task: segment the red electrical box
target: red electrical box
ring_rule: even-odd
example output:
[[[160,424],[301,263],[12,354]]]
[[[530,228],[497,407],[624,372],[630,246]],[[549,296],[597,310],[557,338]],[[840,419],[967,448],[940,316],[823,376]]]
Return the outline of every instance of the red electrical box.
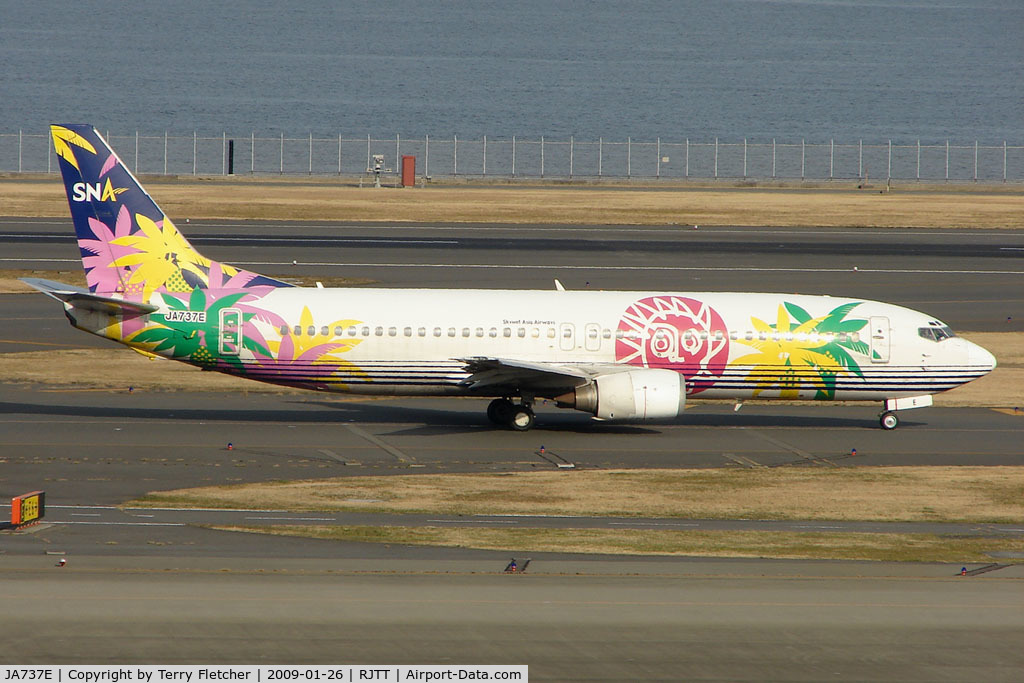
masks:
[[[401,177],[402,187],[411,187],[415,185],[415,177],[416,157],[411,155],[402,155]]]

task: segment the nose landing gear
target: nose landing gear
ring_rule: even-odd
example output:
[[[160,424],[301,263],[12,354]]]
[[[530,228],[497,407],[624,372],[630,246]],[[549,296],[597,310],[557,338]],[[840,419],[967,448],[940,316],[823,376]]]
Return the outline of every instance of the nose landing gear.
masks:
[[[535,416],[532,410],[532,401],[524,397],[520,403],[516,404],[509,398],[501,398],[495,399],[488,405],[487,416],[490,421],[497,425],[506,427],[515,431],[527,431],[534,425]]]

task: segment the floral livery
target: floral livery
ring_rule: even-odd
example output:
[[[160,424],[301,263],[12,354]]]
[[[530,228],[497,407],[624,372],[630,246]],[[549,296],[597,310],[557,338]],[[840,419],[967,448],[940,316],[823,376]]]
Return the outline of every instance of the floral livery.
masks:
[[[243,288],[257,286],[288,287],[287,283],[211,261],[197,252],[139,185],[117,156],[95,132],[84,127],[77,131],[65,126],[53,125],[51,131],[55,150],[64,167],[65,175],[82,181],[69,184],[69,201],[90,291],[119,294],[132,301],[148,301],[154,292],[190,292],[195,288],[215,288],[230,279],[234,287]],[[215,270],[220,282],[211,279]]]
[[[686,377],[688,393],[695,394],[710,388],[725,370],[729,356],[729,338],[721,332],[727,328],[720,314],[704,302],[677,295],[650,296],[635,302],[625,311],[620,320],[616,342],[616,359],[621,362],[646,368],[662,368],[680,371]]]
[[[757,318],[751,318],[756,338],[742,341],[742,344],[753,347],[757,352],[735,359],[729,365],[753,367],[745,378],[757,385],[752,395],[756,396],[766,391],[778,391],[780,399],[797,399],[801,389],[809,385],[816,389],[815,399],[830,400],[834,398],[837,378],[847,373],[863,378],[863,372],[851,353],[867,356],[870,352],[868,344],[860,340],[858,334],[867,324],[866,319],[849,319],[845,317],[861,302],[848,303],[835,308],[825,315],[813,318],[804,308],[790,302],[779,305],[776,323],[770,324]]]

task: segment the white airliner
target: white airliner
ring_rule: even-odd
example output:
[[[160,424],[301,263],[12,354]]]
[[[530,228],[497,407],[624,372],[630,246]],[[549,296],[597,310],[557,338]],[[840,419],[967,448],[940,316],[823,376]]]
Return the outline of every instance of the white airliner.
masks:
[[[741,400],[748,399],[867,400],[883,402],[882,428],[897,427],[896,410],[931,405],[931,396],[985,375],[996,366],[994,356],[929,315],[895,305],[860,299],[759,293],[587,291],[549,291],[327,288],[303,288],[207,259],[194,250],[91,125],[56,125],[51,127],[86,273],[88,289],[42,280],[25,280],[62,303],[72,325],[146,354],[180,360],[202,368],[267,382],[316,390],[389,395],[491,397],[486,414],[494,423],[522,431],[534,425],[533,403],[542,397],[606,420],[672,419],[682,413],[687,397]]]

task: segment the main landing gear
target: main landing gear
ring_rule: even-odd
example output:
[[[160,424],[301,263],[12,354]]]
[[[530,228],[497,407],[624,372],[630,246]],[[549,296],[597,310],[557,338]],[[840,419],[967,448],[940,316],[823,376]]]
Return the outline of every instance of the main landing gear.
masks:
[[[531,407],[532,401],[523,397],[521,404],[514,404],[510,398],[499,398],[492,401],[487,407],[487,417],[494,424],[507,427],[515,431],[527,431],[534,425],[535,417]]]

